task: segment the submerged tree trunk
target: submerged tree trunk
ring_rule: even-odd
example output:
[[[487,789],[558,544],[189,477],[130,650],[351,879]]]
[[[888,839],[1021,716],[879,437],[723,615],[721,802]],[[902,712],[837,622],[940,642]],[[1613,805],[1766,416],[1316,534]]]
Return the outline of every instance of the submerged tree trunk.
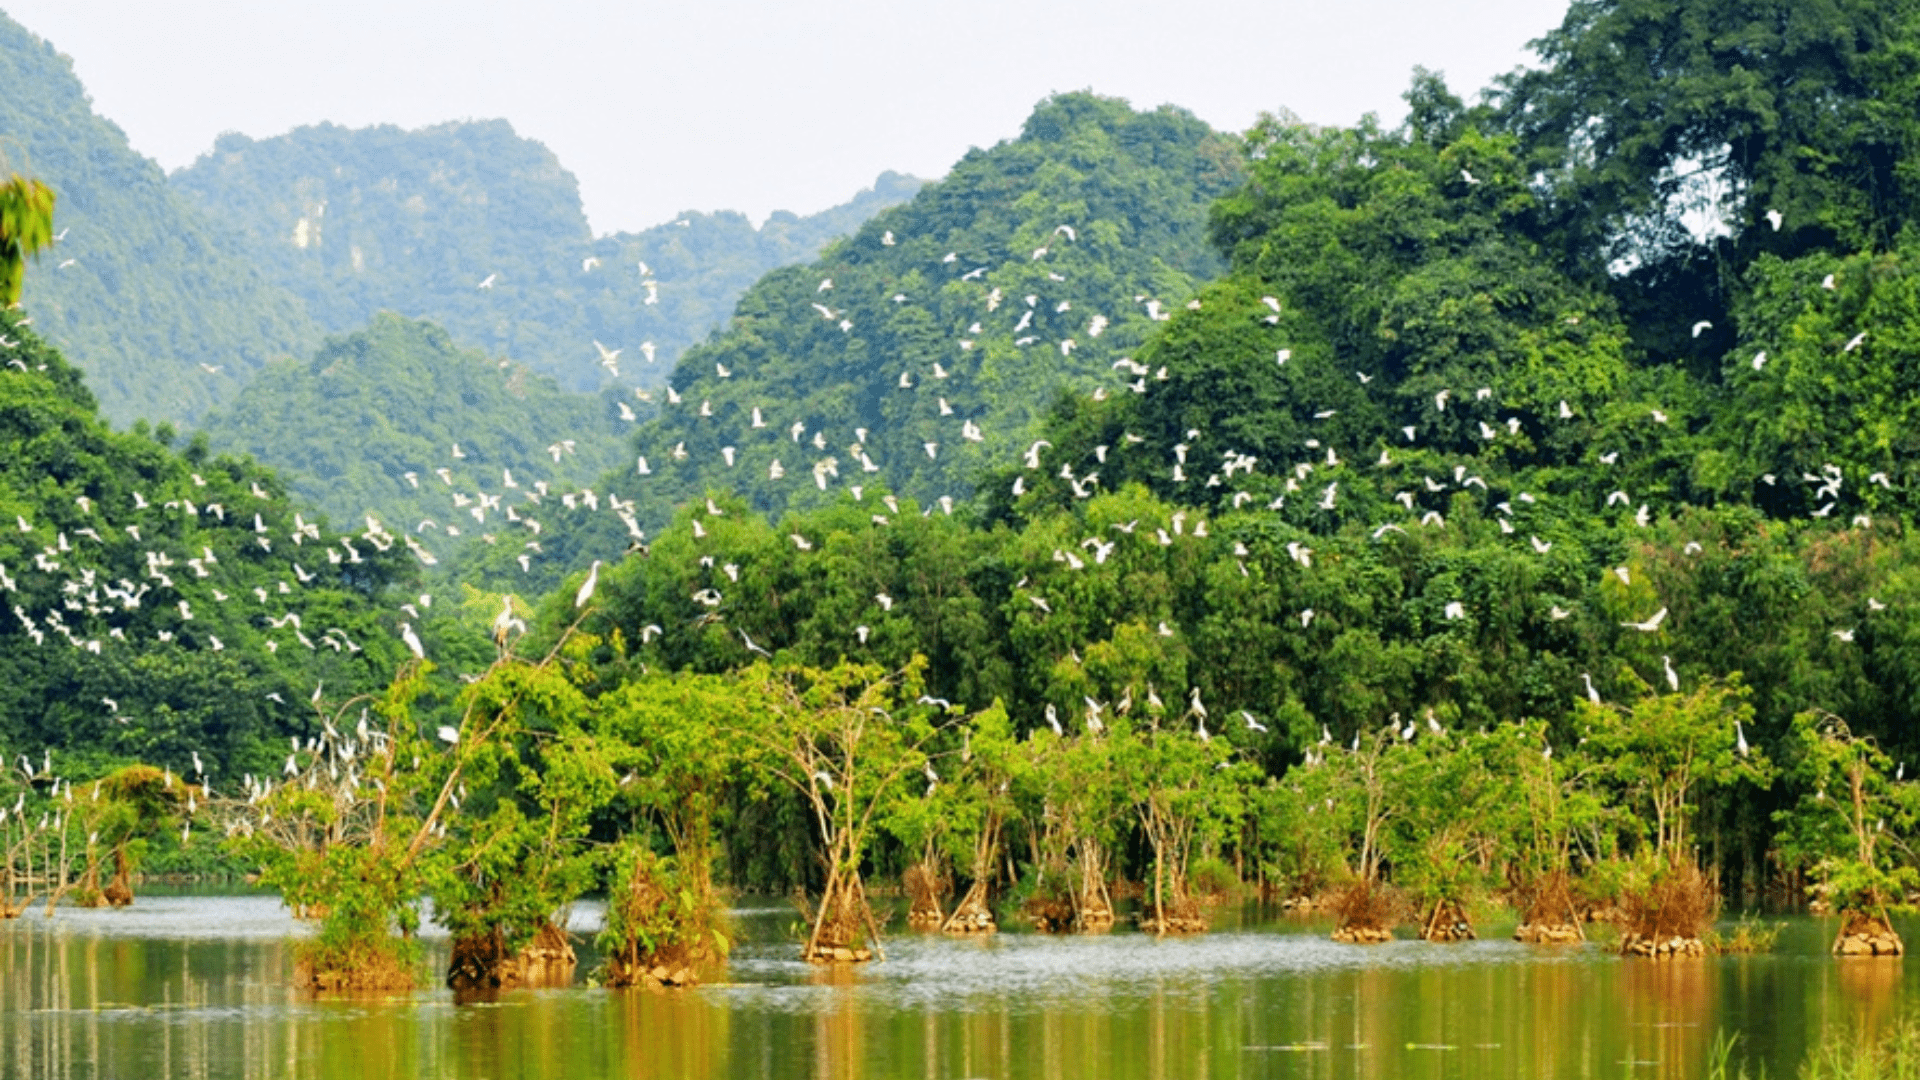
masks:
[[[577,961],[571,942],[565,932],[551,923],[543,925],[530,942],[516,952],[509,952],[504,935],[498,929],[457,939],[453,943],[446,984],[455,991],[485,991],[521,988],[564,987],[571,984]]]
[[[1202,908],[1192,894],[1187,876],[1192,840],[1192,823],[1166,811],[1158,802],[1149,799],[1142,808],[1140,817],[1154,854],[1153,908],[1151,914],[1143,916],[1140,922],[1142,930],[1159,935],[1170,933],[1200,933],[1210,929]]]
[[[986,822],[975,842],[971,884],[958,905],[942,926],[943,931],[949,933],[991,933],[997,929],[989,904],[990,884],[999,850],[1000,819],[997,813],[989,812]]]
[[[1455,899],[1443,899],[1435,902],[1423,925],[1420,938],[1431,942],[1448,943],[1472,940],[1478,938],[1462,905]]]
[[[1338,894],[1332,903],[1340,921],[1331,937],[1334,941],[1350,944],[1374,944],[1392,941],[1395,904],[1375,880],[1363,877]]]
[[[113,878],[104,891],[104,899],[111,905],[117,908],[131,906],[135,899],[131,884],[131,864],[127,856],[125,843],[121,843],[114,848],[115,873]]]
[[[608,902],[606,929],[597,940],[604,959],[598,973],[601,983],[610,987],[695,985],[723,957],[727,947],[720,931],[717,903],[712,894],[695,894],[700,876],[655,855],[642,843],[629,839],[626,851],[616,858],[616,880]]]
[[[1528,898],[1521,922],[1513,936],[1516,941],[1545,944],[1577,944],[1586,940],[1581,918],[1574,902],[1566,870],[1555,869],[1528,889]]]
[[[97,908],[106,906],[108,902],[99,885],[100,865],[97,854],[89,849],[85,868],[74,887],[74,904],[82,908]]]
[[[858,870],[835,866],[830,871],[803,955],[804,960],[815,963],[865,962],[876,957],[874,949],[861,945],[863,939],[878,945],[879,931]]]
[[[947,885],[932,858],[924,858],[908,868],[902,879],[902,885],[909,901],[908,924],[917,929],[930,930],[942,927],[948,920],[941,903],[941,897],[947,890]]]
[[[1096,933],[1110,930],[1115,920],[1111,897],[1106,882],[1107,857],[1104,848],[1094,837],[1082,837],[1076,845],[1076,862],[1079,873],[1077,887],[1073,893],[1074,910],[1073,929],[1080,933]]]

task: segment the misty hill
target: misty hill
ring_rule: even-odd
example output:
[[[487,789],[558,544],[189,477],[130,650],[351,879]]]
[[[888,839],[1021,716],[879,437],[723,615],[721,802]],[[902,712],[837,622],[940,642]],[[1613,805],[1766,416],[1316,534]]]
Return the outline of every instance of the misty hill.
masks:
[[[521,364],[457,347],[446,330],[384,312],[359,332],[330,338],[311,359],[271,364],[230,405],[209,415],[202,429],[214,450],[247,454],[284,472],[291,491],[328,515],[336,526],[352,527],[370,513],[442,554],[500,527],[500,515],[485,529],[470,516],[483,497],[538,497],[538,482],[568,488],[588,482],[623,458],[622,435],[628,426],[609,397],[569,393]],[[538,513],[537,502],[517,508],[531,518]],[[509,474],[520,491],[505,488]]]
[[[544,145],[517,135],[506,121],[446,123],[410,132],[390,125],[355,130],[324,123],[260,141],[232,133],[171,179],[176,188],[241,233],[250,258],[268,276],[305,300],[318,323],[329,333],[356,329],[382,309],[436,321],[460,341],[531,366],[573,390],[593,390],[609,377],[593,342],[624,351],[614,366],[628,384],[657,384],[683,349],[724,321],[741,292],[768,269],[812,258],[825,243],[912,195],[919,181],[888,172],[846,204],[808,217],[779,212],[758,230],[739,212],[691,213],[651,229],[596,238],[591,234],[574,178]]]
[[[227,395],[273,357],[308,351],[320,338],[301,303],[238,255],[222,229],[168,184],[158,165],[132,150],[120,128],[96,114],[68,59],[17,23],[0,13],[0,149],[6,169],[39,178],[58,193],[55,228],[64,237],[28,276],[23,301],[35,328],[83,369],[105,416],[122,424],[138,416],[187,422]]]

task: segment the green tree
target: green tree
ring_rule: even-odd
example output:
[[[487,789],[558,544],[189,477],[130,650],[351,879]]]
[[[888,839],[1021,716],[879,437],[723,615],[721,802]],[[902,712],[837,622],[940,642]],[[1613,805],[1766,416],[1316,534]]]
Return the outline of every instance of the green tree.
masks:
[[[1812,871],[1817,882],[1808,889],[1843,914],[1843,925],[1834,947],[1838,952],[1847,937],[1865,932],[1893,935],[1889,914],[1913,910],[1907,899],[1920,884],[1920,874],[1898,840],[1920,822],[1920,784],[1887,773],[1892,762],[1872,738],[1855,735],[1843,719],[1810,711],[1795,716],[1788,746],[1792,756],[1788,775],[1802,791],[1796,804],[1775,814],[1782,827],[1782,854],[1794,866]]]
[[[24,283],[25,264],[28,258],[53,245],[53,220],[56,197],[54,191],[38,180],[30,180],[15,173],[0,185],[0,305],[13,306],[20,301]]]

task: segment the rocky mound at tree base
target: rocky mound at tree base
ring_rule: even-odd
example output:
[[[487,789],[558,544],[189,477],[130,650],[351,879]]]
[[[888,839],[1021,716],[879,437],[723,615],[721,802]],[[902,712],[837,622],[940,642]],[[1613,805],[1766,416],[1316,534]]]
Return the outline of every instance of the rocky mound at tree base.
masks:
[[[1525,943],[1550,944],[1578,944],[1586,939],[1578,926],[1565,923],[1551,924],[1541,924],[1523,923],[1514,931],[1513,940]]]
[[[806,952],[803,957],[807,962],[819,964],[862,963],[872,961],[873,955],[871,949],[821,944]]]
[[[1877,935],[1854,934],[1841,938],[1834,949],[1836,953],[1843,956],[1901,956],[1904,951],[1902,942],[1897,935],[1888,933]]]
[[[1109,908],[1083,910],[1075,915],[1071,928],[1078,933],[1103,933],[1111,930],[1116,920],[1113,912]]]
[[[654,988],[690,987],[698,984],[699,980],[690,968],[682,967],[671,969],[664,965],[656,965],[652,968],[641,971],[631,984]]]
[[[1847,911],[1843,928],[1833,947],[1833,953],[1842,956],[1900,956],[1904,954],[1904,942],[1883,917],[1866,915],[1855,911]]]
[[[1649,939],[1639,935],[1629,934],[1623,938],[1620,949],[1622,956],[1637,956],[1661,959],[1705,956],[1707,951],[1700,938],[1689,937],[1673,937],[1659,940]]]
[[[1393,940],[1392,930],[1386,928],[1363,926],[1342,926],[1333,932],[1331,939],[1336,942],[1348,944],[1379,944]]]
[[[1164,919],[1158,919],[1151,916],[1143,916],[1139,921],[1139,927],[1142,932],[1152,934],[1196,934],[1206,932],[1210,926],[1204,917],[1196,915],[1178,915],[1169,913]]]
[[[941,927],[945,932],[959,934],[983,934],[997,932],[997,925],[991,913],[983,910],[957,912]]]
[[[530,942],[516,953],[508,955],[498,934],[483,934],[457,939],[453,946],[447,978],[448,986],[457,991],[508,989],[528,987],[563,987],[571,984],[578,959],[564,930],[549,924],[542,927]]]

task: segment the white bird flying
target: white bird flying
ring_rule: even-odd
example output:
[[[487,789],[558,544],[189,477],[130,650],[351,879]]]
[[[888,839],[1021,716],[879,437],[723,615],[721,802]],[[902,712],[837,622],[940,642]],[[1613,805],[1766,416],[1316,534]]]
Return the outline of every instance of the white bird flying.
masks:
[[[1658,631],[1668,614],[1668,608],[1662,607],[1650,618],[1641,622],[1621,622],[1622,627],[1636,630],[1642,632],[1653,632]]]

